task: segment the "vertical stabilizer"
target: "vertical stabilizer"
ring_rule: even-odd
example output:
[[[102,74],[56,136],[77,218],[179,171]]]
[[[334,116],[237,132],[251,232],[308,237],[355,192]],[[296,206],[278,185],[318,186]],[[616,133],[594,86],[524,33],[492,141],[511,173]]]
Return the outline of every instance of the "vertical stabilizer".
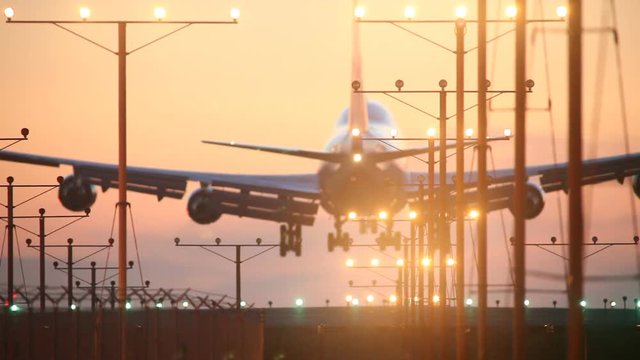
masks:
[[[358,128],[363,132],[368,130],[368,120],[367,103],[364,94],[358,93],[352,91],[350,104],[349,117],[349,129]],[[362,79],[362,63],[360,47],[359,25],[355,15],[352,27],[352,81],[359,81],[362,89],[363,80]],[[357,5],[357,1],[354,0],[354,16]]]

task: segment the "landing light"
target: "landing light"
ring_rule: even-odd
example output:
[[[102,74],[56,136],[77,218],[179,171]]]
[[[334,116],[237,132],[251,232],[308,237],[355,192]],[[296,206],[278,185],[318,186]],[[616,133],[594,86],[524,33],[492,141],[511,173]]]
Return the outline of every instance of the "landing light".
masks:
[[[355,220],[357,217],[357,213],[353,211],[350,211],[348,214],[348,219],[351,220]]]
[[[87,20],[90,16],[91,12],[89,8],[87,7],[82,7],[79,9],[79,13],[82,20]]]
[[[473,136],[474,132],[473,128],[467,128],[465,131],[465,135],[467,138],[471,138]]]
[[[366,299],[367,301],[367,303],[373,303],[373,302],[375,299],[373,295],[367,295]]]
[[[388,213],[385,211],[380,211],[378,214],[379,219],[384,220],[386,220],[388,217]]]
[[[478,219],[480,214],[478,210],[473,209],[469,211],[468,215],[469,219]]]
[[[440,302],[440,298],[439,295],[434,295],[432,298],[433,303],[437,303],[436,304]]]
[[[371,259],[370,264],[371,266],[376,267],[380,265],[380,260],[376,258],[372,258],[374,259]]]
[[[417,217],[417,212],[415,211],[410,211],[409,214],[409,218],[412,219],[416,219]]]
[[[160,7],[156,7],[154,10],[154,14],[155,18],[159,21],[162,21],[166,16],[166,11],[164,8]]]
[[[396,262],[396,266],[400,267],[404,266],[404,260],[402,259],[397,259]]]
[[[517,7],[514,5],[509,5],[505,10],[505,14],[508,18],[513,19],[516,17],[517,13]]]
[[[411,20],[411,19],[415,18],[416,14],[416,10],[414,6],[406,6],[404,11],[404,15],[407,19]]]
[[[434,138],[436,135],[436,129],[434,128],[428,128],[427,131],[427,136],[430,138]]]
[[[365,8],[362,6],[357,6],[354,11],[354,14],[356,18],[361,19],[365,14]]]
[[[447,266],[451,266],[455,265],[455,260],[452,258],[447,258],[446,263]]]
[[[390,295],[389,297],[389,301],[392,303],[396,303],[397,301],[397,296],[395,295]]]
[[[507,128],[505,129],[504,129],[503,133],[505,137],[511,137],[513,134],[511,129]]]
[[[345,261],[345,265],[348,267],[353,267],[355,263],[353,259],[349,258]]]
[[[357,163],[362,161],[362,155],[363,154],[357,153],[353,155],[353,161]]]
[[[421,260],[422,267],[423,266],[427,267],[431,265],[431,259],[430,259],[427,257],[426,257]]]
[[[353,137],[357,137],[360,136],[361,132],[359,128],[353,128],[351,131],[351,133]]]

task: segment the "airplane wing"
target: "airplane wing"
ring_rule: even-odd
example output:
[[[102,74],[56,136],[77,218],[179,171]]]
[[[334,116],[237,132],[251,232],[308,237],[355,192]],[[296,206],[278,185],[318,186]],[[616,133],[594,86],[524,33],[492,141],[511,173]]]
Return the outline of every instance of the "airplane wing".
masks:
[[[611,180],[616,180],[621,183],[628,177],[640,174],[640,153],[615,156],[584,160],[583,164],[582,185],[595,184]],[[489,183],[488,199],[490,211],[508,207],[512,198],[515,173],[513,168],[488,171]],[[528,179],[536,177],[543,192],[551,192],[561,190],[568,191],[568,163],[531,166],[526,168],[526,175]],[[465,172],[465,193],[471,207],[477,196],[477,172]],[[427,172],[410,172],[407,181],[411,184],[410,189],[413,198],[417,197],[418,190],[416,185],[419,181],[420,176],[427,178]],[[447,185],[452,197],[455,197],[454,188],[455,172],[447,173]],[[440,186],[438,176],[436,176],[436,187]],[[455,203],[450,200],[450,204]]]
[[[127,190],[156,195],[160,201],[164,197],[180,199],[185,195],[187,181],[197,181],[204,187],[210,186],[217,190],[221,203],[221,212],[242,217],[249,217],[280,222],[292,222],[304,225],[312,225],[318,206],[318,201],[320,192],[316,174],[266,175],[249,175],[162,169],[127,166]],[[6,151],[0,151],[0,160],[56,167],[63,165],[69,165],[73,167],[74,176],[80,176],[91,184],[101,187],[103,191],[118,187],[118,165],[55,157]]]

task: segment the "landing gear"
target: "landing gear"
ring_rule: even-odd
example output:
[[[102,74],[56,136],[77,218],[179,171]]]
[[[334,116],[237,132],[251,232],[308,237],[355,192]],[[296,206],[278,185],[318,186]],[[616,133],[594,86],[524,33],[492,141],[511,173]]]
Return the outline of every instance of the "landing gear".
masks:
[[[290,224],[285,225],[283,223],[280,227],[280,244],[279,248],[280,256],[285,257],[288,251],[293,251],[297,257],[301,256],[301,245],[302,241],[301,226],[300,224]]]
[[[348,232],[342,233],[341,227],[342,225],[342,220],[337,219],[335,225],[336,233],[329,233],[327,242],[328,244],[328,248],[329,252],[332,252],[334,248],[339,246],[343,248],[344,251],[348,251],[350,246],[353,242],[353,238],[351,238]]]
[[[380,234],[380,235],[376,240],[379,246],[381,251],[385,250],[387,246],[393,246],[395,250],[400,250],[401,246],[401,240],[402,236],[401,233],[396,231],[394,232],[392,227],[393,223],[389,221],[386,225],[386,231]]]
[[[359,223],[359,231],[362,235],[366,234],[370,231],[373,235],[378,233],[378,221],[374,219],[372,220],[361,220]]]

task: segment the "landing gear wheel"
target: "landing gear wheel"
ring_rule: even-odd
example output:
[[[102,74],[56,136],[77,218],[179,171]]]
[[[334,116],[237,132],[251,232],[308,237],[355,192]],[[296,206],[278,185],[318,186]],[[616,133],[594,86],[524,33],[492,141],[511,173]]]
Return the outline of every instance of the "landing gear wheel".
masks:
[[[395,232],[393,235],[393,244],[396,251],[399,251],[401,248],[401,233],[399,232]]]
[[[334,234],[329,232],[327,240],[328,250],[329,252],[333,252],[335,245],[336,240]]]
[[[345,252],[349,250],[349,246],[351,245],[352,241],[352,240],[350,237],[348,232],[344,232],[346,233],[342,234],[341,242],[342,247]]]
[[[280,228],[280,238],[279,253],[281,257],[285,257],[288,250],[288,247],[286,242],[287,234],[287,229],[286,225],[281,225]]]

